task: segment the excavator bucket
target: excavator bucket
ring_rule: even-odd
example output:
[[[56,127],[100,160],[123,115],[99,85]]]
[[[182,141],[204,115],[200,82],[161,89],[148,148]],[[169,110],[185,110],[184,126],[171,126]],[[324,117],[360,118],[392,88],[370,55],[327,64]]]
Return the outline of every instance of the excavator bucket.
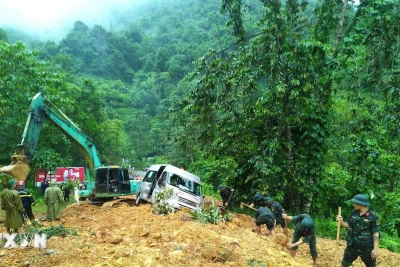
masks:
[[[29,162],[23,151],[18,154],[14,153],[11,157],[12,161],[10,165],[1,167],[0,170],[1,173],[9,174],[9,175],[13,176],[14,179],[18,181],[25,181],[30,171]]]

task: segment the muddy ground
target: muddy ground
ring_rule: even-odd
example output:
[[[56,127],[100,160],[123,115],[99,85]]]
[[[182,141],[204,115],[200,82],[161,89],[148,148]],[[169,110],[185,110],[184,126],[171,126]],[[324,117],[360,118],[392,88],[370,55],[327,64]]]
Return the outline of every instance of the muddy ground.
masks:
[[[258,235],[252,231],[253,225],[251,216],[234,213],[232,222],[221,223],[217,225],[196,223],[187,213],[176,213],[165,216],[153,215],[151,204],[143,204],[137,207],[126,205],[104,208],[91,205],[81,202],[69,206],[62,211],[61,223],[66,227],[77,230],[78,236],[52,237],[48,240],[46,249],[24,248],[0,249],[0,266],[75,266],[122,266],[145,267],[180,266],[203,267],[212,266],[262,266],[267,267],[306,266],[313,266],[307,244],[301,245],[295,259],[290,257],[288,250],[279,243],[285,244],[286,238],[281,228],[277,227],[277,234],[273,236]],[[336,251],[336,241],[317,238],[317,248],[319,253],[318,266],[339,266],[345,246],[345,242],[341,241]],[[400,266],[400,254],[396,254],[384,249],[379,249],[378,267],[394,267]],[[45,226],[58,225],[58,222],[42,222]],[[365,266],[358,259],[352,266]],[[0,221],[4,221],[4,213],[0,211]],[[5,233],[4,225],[0,224],[0,232]],[[37,218],[44,215],[37,213]],[[263,234],[267,233],[264,227]],[[335,263],[335,253],[337,258]]]

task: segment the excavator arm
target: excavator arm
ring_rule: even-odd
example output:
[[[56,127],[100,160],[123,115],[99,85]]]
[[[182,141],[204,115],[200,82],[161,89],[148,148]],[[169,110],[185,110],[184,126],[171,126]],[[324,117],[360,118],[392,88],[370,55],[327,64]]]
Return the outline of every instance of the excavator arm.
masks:
[[[89,165],[89,173],[87,173],[89,182],[92,182],[90,177],[94,177],[96,168],[102,166],[97,153],[96,147],[90,138],[78,127],[59,109],[41,93],[37,93],[32,100],[26,124],[23,133],[21,142],[18,146],[19,150],[18,154],[13,155],[11,164],[0,169],[0,172],[11,174],[15,178],[18,180],[25,180],[29,172],[31,163],[32,163],[43,123],[48,118],[65,136],[78,146],[78,147],[83,154]]]
[[[38,93],[33,97],[27,121],[24,130],[21,143],[19,146],[24,146],[26,155],[30,163],[32,162],[38,141],[44,119],[47,118],[70,140],[78,146],[88,163],[91,171],[93,174],[95,169],[102,166],[97,153],[96,147],[90,138],[78,127],[59,109],[40,93]]]
[[[33,161],[41,130],[43,123],[46,119],[52,123],[69,139],[80,149],[88,163],[89,167],[85,169],[87,186],[85,190],[80,190],[80,198],[98,199],[107,200],[115,197],[135,195],[139,184],[129,178],[129,174],[127,169],[120,166],[102,166],[97,153],[96,147],[90,138],[47,98],[40,93],[33,97],[25,127],[22,136],[21,143],[18,145],[19,149],[18,154],[15,153],[12,157],[12,162],[10,165],[0,168],[0,172],[11,174],[17,180],[25,180],[29,172],[29,167]]]

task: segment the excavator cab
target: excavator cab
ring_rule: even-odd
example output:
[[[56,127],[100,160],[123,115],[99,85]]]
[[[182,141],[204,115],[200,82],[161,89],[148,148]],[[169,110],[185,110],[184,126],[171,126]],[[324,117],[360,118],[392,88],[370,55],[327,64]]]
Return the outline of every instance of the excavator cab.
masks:
[[[129,193],[131,192],[129,176],[129,173],[127,169],[116,166],[110,166],[108,167],[101,167],[96,170],[96,175],[95,194],[109,194],[109,195]]]

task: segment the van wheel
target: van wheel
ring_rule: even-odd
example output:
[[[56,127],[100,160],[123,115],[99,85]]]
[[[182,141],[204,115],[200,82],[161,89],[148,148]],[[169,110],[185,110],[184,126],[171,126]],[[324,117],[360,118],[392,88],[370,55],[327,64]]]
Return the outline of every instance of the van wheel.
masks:
[[[141,201],[140,194],[139,192],[136,196],[136,203],[135,201],[136,206],[139,206]]]

